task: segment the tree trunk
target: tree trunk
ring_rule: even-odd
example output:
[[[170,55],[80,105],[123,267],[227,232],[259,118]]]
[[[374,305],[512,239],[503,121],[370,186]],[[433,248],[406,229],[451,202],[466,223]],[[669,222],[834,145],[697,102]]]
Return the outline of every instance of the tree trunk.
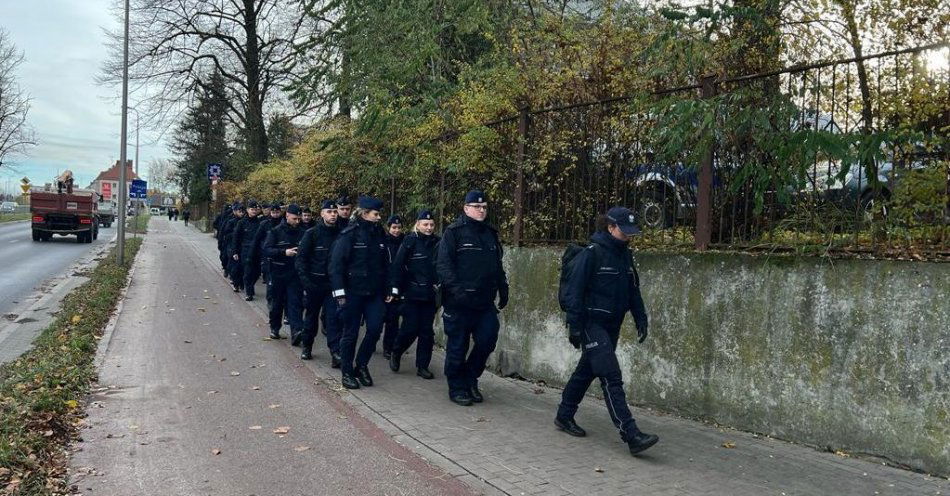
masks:
[[[246,36],[246,77],[248,94],[247,103],[247,116],[246,139],[250,154],[258,162],[266,162],[268,158],[268,147],[266,129],[263,114],[263,96],[261,92],[261,76],[260,49],[257,28],[257,4],[259,0],[244,0],[244,25]]]

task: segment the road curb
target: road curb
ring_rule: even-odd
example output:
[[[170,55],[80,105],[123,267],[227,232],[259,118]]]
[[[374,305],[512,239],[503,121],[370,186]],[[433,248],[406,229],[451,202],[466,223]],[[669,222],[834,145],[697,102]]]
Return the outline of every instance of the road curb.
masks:
[[[111,315],[109,320],[103,329],[103,333],[99,338],[96,354],[93,361],[94,367],[98,372],[101,367],[114,335],[118,319],[123,309],[127,294],[132,282],[134,273],[136,268],[139,263],[140,258],[136,255],[129,270],[125,284],[120,292],[116,305]],[[143,244],[145,243],[143,234]]]

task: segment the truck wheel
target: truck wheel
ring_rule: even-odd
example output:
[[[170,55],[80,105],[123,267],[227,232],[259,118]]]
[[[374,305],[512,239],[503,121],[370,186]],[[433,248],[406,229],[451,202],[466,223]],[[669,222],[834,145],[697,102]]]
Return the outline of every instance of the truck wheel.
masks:
[[[32,230],[32,241],[37,242],[41,241],[42,237],[40,231],[36,230]]]
[[[651,229],[665,229],[673,227],[676,215],[674,203],[674,196],[672,191],[667,190],[648,190],[643,194],[638,203],[638,220],[642,226]]]

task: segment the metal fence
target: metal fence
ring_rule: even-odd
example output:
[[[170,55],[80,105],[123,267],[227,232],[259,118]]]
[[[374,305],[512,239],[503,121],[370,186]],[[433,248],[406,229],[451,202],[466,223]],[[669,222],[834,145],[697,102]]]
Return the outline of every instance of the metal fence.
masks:
[[[635,241],[642,246],[691,249],[710,248],[950,259],[950,149],[946,133],[950,126],[950,71],[933,54],[946,58],[947,43],[789,68],[780,71],[730,78],[709,76],[691,86],[663,89],[650,93],[521,112],[484,125],[498,135],[497,158],[482,174],[438,172],[423,187],[429,205],[446,205],[446,196],[476,185],[495,192],[490,220],[499,225],[506,241],[515,245],[585,239],[593,229],[595,215],[618,203],[633,208],[646,233]],[[408,186],[393,180],[391,198],[398,205],[397,192]]]

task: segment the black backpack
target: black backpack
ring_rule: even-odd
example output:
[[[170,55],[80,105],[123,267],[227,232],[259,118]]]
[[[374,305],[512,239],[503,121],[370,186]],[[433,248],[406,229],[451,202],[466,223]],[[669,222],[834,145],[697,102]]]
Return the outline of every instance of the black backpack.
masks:
[[[561,310],[567,312],[567,305],[565,299],[566,286],[577,264],[577,255],[590,246],[594,246],[595,253],[596,255],[596,245],[583,245],[575,243],[571,243],[566,248],[561,257],[561,269],[559,281],[558,299]]]

